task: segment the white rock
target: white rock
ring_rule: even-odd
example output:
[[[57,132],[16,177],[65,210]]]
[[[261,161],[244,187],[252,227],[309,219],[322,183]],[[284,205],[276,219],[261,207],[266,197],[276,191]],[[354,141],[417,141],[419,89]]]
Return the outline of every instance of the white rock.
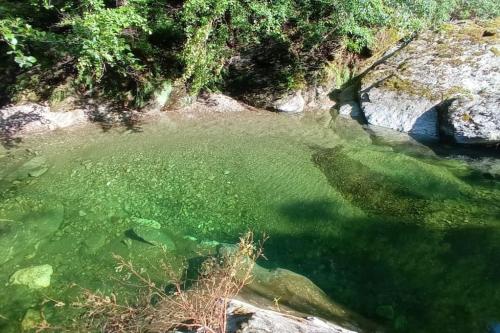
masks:
[[[51,265],[45,264],[44,265],[28,267],[17,271],[10,277],[9,283],[13,285],[25,285],[32,289],[36,289],[45,288],[49,286],[51,281],[51,276],[53,273],[53,269]]]
[[[438,113],[435,102],[417,96],[413,96],[391,91],[384,91],[383,89],[373,88],[370,92],[369,98],[370,102],[363,103],[363,110],[365,117],[369,124],[390,128],[401,132],[405,132],[413,135],[417,137],[437,140],[439,138],[438,123]]]
[[[23,104],[24,105],[11,106],[0,109],[0,121],[2,124],[2,130],[9,135],[13,135],[18,133],[39,132],[69,127],[85,122],[87,117],[84,109],[77,109],[65,112],[51,112],[49,107],[33,103]]]
[[[280,112],[291,113],[298,113],[303,112],[306,104],[301,92],[297,90],[297,92],[282,98],[278,100],[274,103],[274,109]]]
[[[208,95],[204,97],[199,98],[194,102],[179,109],[183,112],[204,113],[223,113],[242,112],[250,109],[250,107],[242,103],[241,103],[230,97],[222,94],[217,94],[213,93]]]
[[[458,98],[452,102],[448,109],[447,114],[441,128],[447,135],[453,138],[455,142],[471,144],[492,143],[500,142],[500,95],[485,96],[479,100],[465,97]]]

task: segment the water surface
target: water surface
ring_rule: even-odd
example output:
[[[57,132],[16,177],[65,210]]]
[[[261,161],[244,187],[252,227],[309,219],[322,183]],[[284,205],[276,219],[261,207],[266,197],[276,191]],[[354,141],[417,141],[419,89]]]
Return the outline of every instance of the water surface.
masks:
[[[329,123],[327,118],[311,115],[301,118],[265,113],[232,114],[188,116],[174,115],[145,123],[139,131],[116,129],[104,132],[93,126],[29,138],[0,158],[0,238],[1,264],[0,331],[17,332],[24,312],[29,308],[42,309],[51,323],[61,324],[71,311],[68,307],[56,308],[52,299],[71,303],[82,289],[129,292],[134,288],[117,280],[112,252],[129,258],[150,272],[153,279],[161,279],[154,269],[159,256],[164,256],[158,248],[131,238],[128,232],[135,218],[154,220],[171,233],[176,248],[167,255],[173,265],[180,265],[182,257],[191,253],[191,243],[204,241],[235,242],[240,234],[248,230],[269,235],[264,266],[286,268],[305,275],[316,283],[335,301],[396,332],[487,332],[489,325],[500,318],[500,183],[497,176],[475,170],[463,161],[437,157],[423,146],[375,144],[370,136],[354,123]],[[20,268],[50,263],[54,270],[50,287],[38,290],[8,284],[9,276]],[[19,177],[19,167],[34,158],[43,159],[49,170],[39,176]]]

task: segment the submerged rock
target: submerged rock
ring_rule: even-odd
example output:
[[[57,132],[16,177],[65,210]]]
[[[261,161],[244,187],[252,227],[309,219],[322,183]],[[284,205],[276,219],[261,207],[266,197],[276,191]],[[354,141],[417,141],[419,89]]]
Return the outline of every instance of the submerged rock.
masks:
[[[48,167],[41,167],[41,168],[34,170],[30,172],[29,171],[29,176],[32,177],[36,178],[41,176],[48,171]]]
[[[358,330],[360,326],[365,327],[372,327],[373,324],[344,308],[330,299],[324,292],[309,279],[304,276],[285,269],[279,268],[270,270],[263,267],[255,263],[251,271],[252,278],[252,282],[244,288],[255,294],[270,300],[278,300],[279,304],[285,305],[295,310],[305,313],[310,313],[331,319],[340,325]],[[222,244],[218,250],[219,257],[223,260],[236,251],[237,249],[236,245]],[[237,273],[237,277],[245,272],[244,264],[240,272]],[[249,259],[246,263],[250,265]],[[245,332],[254,332],[252,331],[242,331]]]
[[[296,333],[350,333],[361,332],[361,330],[354,330],[348,329],[336,324],[314,317],[300,317],[292,316],[269,310],[259,308],[250,304],[237,300],[231,300],[228,306],[228,332],[233,333],[267,333],[271,332]]]
[[[368,72],[363,78],[360,94],[362,108],[368,123],[409,133],[423,139],[439,139],[441,135],[448,136],[458,143],[475,143],[488,144],[500,142],[500,101],[498,94],[500,87],[500,57],[493,51],[499,44],[499,20],[490,23],[488,27],[471,22],[464,22],[446,25],[437,32],[426,32]],[[486,28],[494,32],[489,34],[484,34]]]
[[[159,222],[152,220],[142,218],[132,217],[131,220],[133,223],[139,226],[141,226],[153,229],[159,229],[161,228],[161,224]]]
[[[22,165],[16,170],[8,176],[8,180],[21,180],[25,179],[29,177],[36,177],[40,176],[48,170],[46,158],[42,156],[37,156]]]
[[[21,329],[22,327],[23,331],[28,331],[36,329],[43,321],[43,317],[42,317],[40,312],[41,311],[30,308],[31,309],[28,309],[23,317],[21,324]]]
[[[27,253],[35,248],[35,245],[45,240],[59,229],[64,217],[64,207],[57,204],[51,207],[46,207],[42,209],[34,209],[25,212],[23,207],[19,205],[9,205],[6,207],[12,216],[7,215],[5,219],[0,219],[0,254],[0,265],[14,258],[20,258],[21,254]]]
[[[50,286],[51,278],[52,273],[53,275],[53,269],[51,265],[45,264],[44,265],[28,267],[17,271],[9,278],[9,283],[13,285],[25,285],[32,289],[36,289],[45,288]]]
[[[93,234],[87,237],[84,241],[84,243],[89,252],[93,254],[95,253],[102,247],[106,244],[107,240],[106,235],[102,233],[93,233]]]
[[[153,220],[150,220],[138,218],[132,218],[133,222],[138,224],[132,228],[133,234],[142,240],[153,245],[162,247],[169,250],[175,250],[175,244],[170,236],[166,232],[166,231],[161,229],[161,224]]]
[[[322,171],[330,184],[335,188],[348,200],[368,213],[384,216],[389,216],[414,222],[422,220],[424,214],[429,208],[429,203],[421,194],[406,186],[395,182],[381,173],[371,169],[362,163],[350,157],[341,146],[327,149],[319,149],[314,153],[312,158],[317,167]],[[380,159],[384,155],[379,155]]]
[[[153,229],[148,227],[142,226],[137,226],[132,229],[135,235],[144,241],[153,245],[163,247],[169,250],[175,250],[175,244],[172,240],[169,235],[168,235],[163,231],[159,229]]]

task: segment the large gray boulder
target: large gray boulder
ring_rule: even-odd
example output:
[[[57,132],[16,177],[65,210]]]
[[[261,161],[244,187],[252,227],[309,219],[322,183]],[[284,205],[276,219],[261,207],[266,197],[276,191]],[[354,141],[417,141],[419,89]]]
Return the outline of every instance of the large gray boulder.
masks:
[[[449,137],[458,143],[471,144],[489,144],[500,142],[500,100],[498,96],[500,89],[500,47],[498,22],[489,22],[481,25],[468,21],[445,25],[437,32],[425,32],[401,50],[389,51],[390,56],[370,70],[362,79],[360,96],[362,109],[369,124],[391,128],[424,139],[438,139],[442,137]]]

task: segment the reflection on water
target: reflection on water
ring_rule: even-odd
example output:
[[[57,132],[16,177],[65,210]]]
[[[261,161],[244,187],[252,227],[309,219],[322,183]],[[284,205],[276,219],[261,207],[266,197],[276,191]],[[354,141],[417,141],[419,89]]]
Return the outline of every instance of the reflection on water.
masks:
[[[47,298],[69,302],[80,292],[73,284],[86,288],[133,293],[134,289],[111,278],[115,275],[112,252],[129,258],[148,271],[153,279],[162,279],[153,264],[163,252],[150,244],[169,236],[168,260],[179,267],[184,257],[195,258],[200,244],[235,241],[239,234],[249,229],[269,233],[264,266],[285,268],[306,275],[337,302],[370,319],[387,326],[389,331],[412,332],[486,332],[489,324],[500,318],[500,191],[498,178],[471,169],[464,162],[440,158],[424,147],[375,145],[364,131],[352,124],[323,126],[311,116],[302,119],[255,113],[211,116],[188,120],[176,115],[144,126],[141,133],[110,131],[106,133],[88,128],[33,138],[0,157],[0,280],[4,297],[0,298],[0,331],[17,332],[19,323],[28,308],[42,309],[50,322],[57,323],[74,314],[68,307],[56,308],[53,300],[42,304]],[[11,275],[18,269],[45,264],[53,266],[51,287],[33,290],[17,285],[7,285]],[[149,241],[142,241],[136,221],[158,227],[161,233],[142,233]]]

